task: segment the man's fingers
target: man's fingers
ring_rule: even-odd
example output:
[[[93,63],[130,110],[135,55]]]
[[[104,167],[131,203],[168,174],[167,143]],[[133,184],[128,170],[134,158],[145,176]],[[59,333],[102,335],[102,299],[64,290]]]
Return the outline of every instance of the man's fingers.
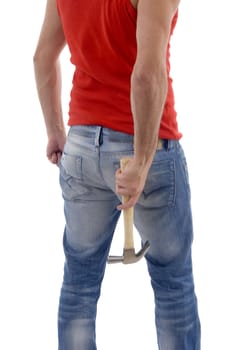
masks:
[[[117,194],[121,196],[133,197],[138,195],[139,192],[138,187],[134,186],[131,184],[127,184],[126,186],[122,186],[117,183],[116,184],[116,188],[115,186],[116,192]]]
[[[128,201],[123,204],[118,205],[117,208],[118,210],[122,210],[127,209],[133,207],[135,206],[133,205],[135,205],[137,201],[137,196],[136,198],[134,197],[130,197]]]
[[[59,164],[62,156],[62,152],[58,152],[57,155],[57,166]]]
[[[117,185],[116,187],[116,191],[118,195],[123,196],[130,196],[129,189],[124,187],[121,187]]]
[[[62,153],[60,152],[53,152],[52,154],[48,155],[48,158],[51,163],[54,164],[58,165],[59,162],[61,158]]]

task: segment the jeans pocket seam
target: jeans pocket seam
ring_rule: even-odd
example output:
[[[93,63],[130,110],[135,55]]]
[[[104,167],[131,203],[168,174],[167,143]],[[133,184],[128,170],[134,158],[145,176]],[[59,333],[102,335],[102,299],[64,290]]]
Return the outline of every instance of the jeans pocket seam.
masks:
[[[173,207],[175,204],[175,168],[173,160],[168,160],[164,161],[154,162],[154,170],[149,176],[148,174],[148,179],[143,191],[143,198],[145,202],[152,195],[157,193],[158,199],[160,195],[161,203],[158,202],[156,205],[157,208],[168,207]],[[165,192],[166,190],[167,188],[167,192]],[[161,167],[161,169],[158,168]],[[155,206],[155,201],[154,204]]]

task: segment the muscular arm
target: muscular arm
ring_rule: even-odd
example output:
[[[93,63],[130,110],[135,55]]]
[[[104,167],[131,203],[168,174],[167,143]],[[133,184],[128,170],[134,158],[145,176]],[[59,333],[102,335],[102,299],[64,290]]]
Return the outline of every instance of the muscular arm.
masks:
[[[61,102],[61,75],[60,70],[59,55],[65,45],[65,40],[59,15],[57,14],[56,0],[47,0],[47,4],[43,24],[34,56],[34,63],[35,77],[39,100],[41,105],[45,123],[48,137],[47,156],[51,162],[57,164],[59,160],[65,141],[65,129],[63,121]]]
[[[137,9],[137,55],[135,64],[131,78],[131,105],[134,121],[134,129],[135,133],[134,140],[134,157],[128,164],[123,172],[118,172],[116,176],[116,189],[119,194],[129,196],[129,200],[125,205],[119,206],[119,209],[130,207],[136,203],[143,189],[149,169],[155,153],[156,149],[161,118],[167,93],[166,52],[170,33],[171,22],[180,0],[138,0]]]

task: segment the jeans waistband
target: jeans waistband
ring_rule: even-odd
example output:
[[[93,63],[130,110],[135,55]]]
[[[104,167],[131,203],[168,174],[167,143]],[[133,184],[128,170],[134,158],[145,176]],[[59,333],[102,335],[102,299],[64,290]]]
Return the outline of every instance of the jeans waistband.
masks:
[[[76,126],[70,126],[70,132],[72,129],[72,134],[83,137],[89,139],[91,143],[98,147],[102,145],[105,139],[110,142],[133,143],[133,135],[114,130],[100,126],[90,125],[78,125]],[[174,148],[178,141],[169,139],[163,139],[159,138],[157,146],[157,151],[162,149],[169,150]]]

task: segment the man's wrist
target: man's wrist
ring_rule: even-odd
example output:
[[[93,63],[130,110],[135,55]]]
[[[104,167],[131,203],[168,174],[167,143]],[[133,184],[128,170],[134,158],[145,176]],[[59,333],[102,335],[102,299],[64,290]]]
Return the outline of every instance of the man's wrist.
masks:
[[[145,167],[150,166],[153,159],[155,155],[157,142],[157,137],[156,140],[153,145],[151,143],[145,150],[145,146],[143,150],[142,147],[138,148],[135,147],[135,154],[134,152],[135,163],[142,167]]]
[[[138,168],[143,170],[148,169],[151,165],[152,161],[154,157],[154,154],[149,155],[139,156],[135,155],[134,160],[135,164]]]
[[[50,137],[54,135],[60,134],[64,134],[65,133],[65,129],[64,125],[59,123],[55,123],[55,124],[48,126],[46,126],[47,132],[47,136]]]

